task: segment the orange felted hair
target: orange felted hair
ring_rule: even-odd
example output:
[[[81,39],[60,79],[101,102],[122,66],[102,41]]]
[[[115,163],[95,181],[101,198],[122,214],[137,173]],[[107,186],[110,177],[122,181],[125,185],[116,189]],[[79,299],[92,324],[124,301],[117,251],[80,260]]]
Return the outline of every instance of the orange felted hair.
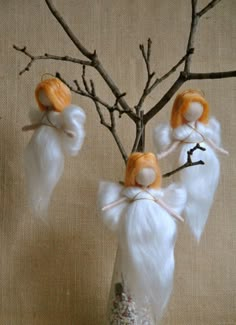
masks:
[[[192,102],[196,102],[200,103],[203,107],[203,113],[199,120],[202,123],[207,124],[209,116],[209,108],[208,104],[206,100],[201,92],[197,90],[189,89],[177,95],[177,96],[174,102],[171,115],[171,119],[170,123],[172,128],[175,128],[183,124],[187,123],[188,122],[184,119],[183,115],[188,109],[190,103]]]
[[[142,153],[136,152],[138,153],[132,153],[129,157],[127,162],[125,180],[125,185],[126,187],[133,186],[137,186],[135,179],[137,175],[142,168],[152,168],[155,170],[156,174],[157,175],[155,181],[148,187],[153,188],[159,188],[161,185],[162,178],[161,173],[156,156],[152,153],[148,152],[146,153]]]
[[[60,112],[64,110],[64,108],[71,104],[71,92],[69,88],[60,80],[57,78],[49,78],[51,79],[42,80],[44,81],[40,82],[36,88],[35,93],[35,97],[41,111],[45,111],[49,108],[48,107],[42,104],[39,100],[39,95],[42,90],[44,91],[51,104],[51,105],[55,111]]]

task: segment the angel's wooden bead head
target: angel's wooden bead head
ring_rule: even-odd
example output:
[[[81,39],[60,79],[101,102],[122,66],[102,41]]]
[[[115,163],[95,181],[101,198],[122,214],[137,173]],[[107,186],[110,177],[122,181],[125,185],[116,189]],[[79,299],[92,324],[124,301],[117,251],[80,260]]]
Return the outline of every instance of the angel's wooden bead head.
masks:
[[[149,152],[145,153],[132,153],[129,157],[127,163],[125,179],[125,187],[136,186],[154,188],[159,188],[161,185],[161,179],[162,181],[161,173],[158,162],[156,156],[152,153]]]
[[[201,92],[197,90],[190,89],[178,94],[174,102],[171,115],[171,119],[170,123],[172,128],[177,128],[177,127],[186,123],[192,122],[197,120],[204,124],[208,124],[209,114],[209,107],[208,103]],[[190,111],[191,108],[191,113]]]
[[[59,112],[63,111],[65,107],[69,106],[71,103],[71,92],[69,88],[60,80],[57,78],[52,78],[44,80],[37,85],[35,92],[35,97],[41,111],[45,111],[49,109]]]

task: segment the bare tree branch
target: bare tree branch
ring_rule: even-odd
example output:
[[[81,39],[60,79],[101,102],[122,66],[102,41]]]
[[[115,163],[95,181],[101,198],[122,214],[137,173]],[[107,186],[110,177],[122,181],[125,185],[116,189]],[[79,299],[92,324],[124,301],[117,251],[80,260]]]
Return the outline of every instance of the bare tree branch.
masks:
[[[159,101],[159,102],[152,107],[144,116],[144,125],[163,108],[178,90],[182,85],[182,84],[188,80],[199,79],[212,79],[234,77],[235,75],[235,71],[221,72],[199,73],[191,73],[190,70],[192,56],[194,52],[194,44],[195,36],[197,29],[197,25],[200,17],[216,5],[221,0],[214,0],[209,3],[203,10],[197,13],[197,6],[198,0],[191,0],[192,8],[192,17],[191,24],[186,52],[185,61],[184,71],[180,72],[180,74],[178,78],[166,93]]]
[[[100,119],[100,123],[108,129],[111,133],[118,147],[124,161],[126,163],[128,158],[127,154],[118,135],[116,131],[116,123],[114,114],[116,110],[120,116],[126,112],[118,108],[117,98],[113,106],[111,106],[96,95],[95,86],[93,80],[90,80],[90,86],[88,83],[86,76],[86,69],[84,65],[83,69],[82,78],[85,91],[81,88],[77,80],[74,80],[77,90],[73,87],[65,80],[62,77],[59,73],[56,73],[56,77],[58,78],[66,84],[70,90],[76,93],[89,98],[94,102],[96,110],[98,114]],[[108,110],[110,117],[110,124],[106,122],[100,105],[101,105]],[[126,95],[125,93],[121,94],[122,97]]]
[[[151,48],[152,42],[150,38],[149,37],[147,44],[147,50],[145,53],[145,49],[143,44],[140,44],[139,49],[140,47],[141,52],[145,62],[148,76],[149,76],[153,73],[150,72],[150,64]]]
[[[152,42],[150,38],[149,37],[147,46],[147,50],[145,53],[145,49],[143,44],[140,44],[139,49],[140,47],[141,52],[145,62],[147,73],[147,80],[142,94],[138,103],[135,107],[136,109],[136,113],[139,114],[139,110],[140,111],[145,100],[148,94],[150,93],[149,88],[151,81],[155,74],[155,72],[151,72],[150,65],[151,47]]]
[[[140,119],[139,123],[136,124],[136,135],[134,143],[132,150],[132,152],[138,152],[136,151],[143,152],[145,149],[145,127],[143,121],[144,112],[142,109],[139,113]]]
[[[156,105],[147,112],[144,116],[144,125],[146,125],[148,121],[156,115],[169,101],[182,85],[185,81],[185,79],[181,74],[178,78],[164,95]]]
[[[20,73],[21,74],[29,70],[34,62],[38,60],[54,60],[72,62],[83,66],[82,79],[82,87],[77,80],[74,80],[75,87],[73,87],[61,77],[58,72],[56,76],[62,80],[73,92],[91,99],[94,103],[102,125],[109,129],[113,136],[126,163],[127,155],[121,142],[116,132],[116,120],[115,111],[121,116],[126,113],[136,125],[136,135],[132,151],[143,151],[145,146],[145,127],[148,121],[153,117],[164,107],[183,84],[188,80],[201,79],[206,79],[227,78],[236,76],[236,71],[211,72],[207,73],[192,73],[190,68],[194,49],[194,42],[198,23],[201,17],[222,0],[212,0],[201,10],[197,12],[197,6],[198,0],[191,0],[192,12],[192,16],[187,46],[186,47],[186,54],[167,72],[162,76],[153,81],[155,72],[151,72],[150,59],[152,42],[148,38],[147,47],[140,45],[140,49],[145,63],[147,74],[147,78],[144,89],[136,106],[131,108],[124,97],[125,93],[121,92],[103,66],[98,57],[96,51],[91,52],[85,47],[75,35],[53,4],[51,0],[45,0],[48,7],[51,12],[80,53],[81,53],[89,60],[83,60],[67,56],[60,56],[47,54],[35,56],[28,52],[26,47],[21,48],[15,45],[13,47],[18,51],[29,57],[30,61]],[[145,99],[155,87],[165,80],[177,70],[184,62],[184,67],[175,81],[158,102],[145,114],[142,109]],[[93,80],[87,80],[86,75],[86,66],[92,66],[99,74],[105,82],[115,98],[114,104],[110,104],[105,101],[96,94],[95,87]],[[110,123],[105,120],[104,113],[105,108],[110,116]],[[198,161],[190,164],[199,164]]]
[[[149,90],[150,92],[158,85],[166,79],[177,70],[177,69],[186,59],[190,54],[193,54],[194,50],[193,48],[189,50],[187,54],[186,54],[178,61],[176,65],[175,65],[165,74],[161,77],[156,79],[154,83],[150,86]]]
[[[70,62],[79,64],[84,65],[90,65],[91,67],[91,62],[74,58],[66,55],[67,56],[61,56],[53,55],[46,53],[43,55],[35,56],[28,52],[26,46],[25,46],[22,48],[19,47],[15,45],[13,45],[13,48],[18,51],[21,52],[25,55],[30,58],[30,62],[28,63],[26,67],[19,72],[19,75],[21,75],[25,72],[30,70],[30,68],[35,61],[42,60],[56,60]]]
[[[94,101],[96,108],[97,111],[100,117],[100,120],[101,124],[105,126],[111,133],[118,147],[124,161],[126,163],[128,159],[128,157],[120,139],[116,131],[116,122],[115,118],[114,113],[117,109],[119,111],[118,106],[117,108],[118,103],[118,99],[117,98],[113,107],[109,107],[108,109],[110,116],[110,125],[106,123],[98,102]],[[91,87],[91,95],[93,95],[96,99],[96,92],[94,83],[91,79],[90,81]],[[85,67],[84,69],[82,79],[83,77],[86,85],[87,83],[85,77]],[[125,93],[121,95],[122,97],[126,95]],[[87,89],[89,89],[88,86]],[[119,114],[121,114],[120,111]]]
[[[99,115],[100,119],[100,123],[106,127],[111,133],[118,147],[124,161],[126,163],[128,159],[128,157],[124,148],[118,135],[116,131],[116,123],[114,115],[114,110],[109,110],[111,124],[110,125],[106,122],[101,110],[99,103],[96,101],[94,101],[96,109]],[[93,91],[94,96],[96,96],[95,88],[93,82],[91,83],[92,89],[92,93]]]
[[[132,110],[125,100],[121,95],[122,93],[118,88],[114,82],[104,68],[98,58],[96,51],[92,52],[88,51],[74,34],[61,15],[57,10],[53,4],[51,0],[45,0],[46,3],[54,17],[55,17],[64,30],[71,40],[75,45],[80,52],[89,59],[91,60],[91,64],[99,73],[115,96],[115,97],[119,99],[119,102],[122,107],[128,114],[131,119],[136,122],[139,118],[135,115],[137,114],[133,114]]]
[[[56,8],[53,4],[51,0],[45,0],[46,3],[49,9],[53,15],[55,17],[71,40],[77,48],[83,55],[92,60],[96,55],[96,51],[92,52],[88,51],[82,44],[72,31],[67,24],[64,19]]]
[[[142,136],[144,128],[142,125],[141,127],[137,129],[136,136],[132,150],[132,152],[136,152],[138,151],[138,147],[140,142],[140,140]],[[143,149],[142,151],[144,151]]]
[[[218,79],[227,78],[236,77],[236,70],[232,71],[217,72],[201,73],[190,73],[186,75],[186,79],[188,80],[205,79]]]
[[[194,166],[199,165],[204,165],[205,163],[201,160],[194,162],[192,162],[192,160],[191,156],[193,155],[194,151],[198,150],[205,151],[206,149],[202,147],[197,143],[193,148],[188,151],[187,152],[187,162],[181,166],[174,170],[170,172],[163,174],[162,177],[169,177],[178,172],[182,170],[183,169]]]
[[[91,95],[92,94],[92,90],[90,90],[86,79],[86,69],[84,65],[83,68],[82,79],[84,87],[87,93]],[[95,93],[94,91],[94,95],[96,95]]]
[[[191,50],[189,49],[194,49],[194,45],[195,35],[199,18],[197,15],[197,4],[198,0],[191,0],[192,8],[192,16],[191,25],[190,29],[188,42],[186,52],[187,53]],[[184,70],[187,74],[190,70],[191,60],[192,56],[193,53],[186,57]]]
[[[190,31],[189,36],[186,53],[188,53],[190,49],[194,49],[195,35],[197,30],[197,26],[199,21],[199,18],[202,16],[211,9],[218,4],[221,0],[213,0],[205,7],[199,12],[197,12],[197,6],[198,0],[191,0],[192,8],[192,15]],[[190,71],[191,62],[193,53],[186,57],[185,63],[184,72],[189,73]]]
[[[83,90],[79,85],[78,81],[76,80],[74,80],[75,86],[76,84],[76,89],[69,84],[61,75],[61,74],[57,72],[55,76],[59,79],[64,83],[67,85],[67,86],[71,91],[84,97],[90,98],[90,99],[99,103],[103,106],[107,108],[107,109],[111,109],[111,106],[99,97],[97,96],[98,95],[94,96],[89,92]]]
[[[203,15],[219,3],[221,0],[212,0],[210,3],[199,12],[196,14],[200,17]]]
[[[86,97],[94,101],[95,102],[97,102],[107,109],[110,110],[117,111],[119,115],[119,117],[123,115],[128,113],[119,108],[116,100],[114,105],[110,105],[102,99],[96,95],[95,96],[92,92],[92,85],[90,90],[86,81],[87,86],[87,90],[85,91],[81,88],[77,80],[75,80],[73,81],[76,87],[77,88],[72,87],[61,75],[58,71],[55,76],[68,86],[67,87],[71,90],[71,91],[84,97]],[[122,97],[126,95],[126,93],[124,93],[121,95]],[[92,82],[92,80],[90,80],[90,85]],[[87,91],[88,89],[88,93]]]
[[[119,96],[121,97],[116,98],[114,105],[112,107],[112,111],[117,111],[119,115],[118,114],[119,118],[121,118],[123,114],[127,114],[128,116],[128,113],[120,108],[119,107],[120,103],[119,105],[119,99],[122,97],[126,96],[126,93],[123,93]]]
[[[152,45],[151,39],[148,39],[147,53],[146,53],[143,45],[141,43],[140,48],[140,49],[144,58],[147,70],[147,76],[148,76],[146,84],[141,97],[137,105],[135,106],[137,114],[141,109],[144,102],[146,98],[151,92],[154,88],[166,79],[177,70],[177,69],[186,59],[189,55],[193,54],[194,50],[194,49],[190,48],[188,52],[166,73],[161,77],[156,79],[152,84],[150,87],[151,81],[152,79],[155,74],[155,72],[150,73],[150,63],[151,47],[151,43]]]

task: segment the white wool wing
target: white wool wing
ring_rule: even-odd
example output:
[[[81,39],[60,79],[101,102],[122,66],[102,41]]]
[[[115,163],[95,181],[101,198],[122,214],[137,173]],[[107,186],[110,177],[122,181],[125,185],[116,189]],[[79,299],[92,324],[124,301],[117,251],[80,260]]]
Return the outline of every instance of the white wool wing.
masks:
[[[153,196],[161,197],[158,192],[152,191],[151,195],[147,193],[143,192],[139,195],[140,189],[131,188],[123,192],[130,200],[136,196],[137,200],[129,204],[123,215],[120,219],[119,236],[119,242],[121,249],[122,271],[128,289],[136,304],[142,306],[147,299],[151,306],[152,311],[155,316],[157,322],[162,316],[171,294],[173,282],[174,268],[175,263],[174,258],[174,249],[176,234],[176,224],[174,220],[165,210],[152,200]]]
[[[201,147],[205,147],[206,151],[196,150],[192,156],[193,161],[203,160],[205,164],[203,165],[198,165],[183,169],[179,174],[180,182],[185,188],[187,192],[187,203],[184,212],[185,219],[196,239],[199,241],[207,221],[210,210],[218,183],[220,171],[220,166],[219,161],[213,149],[205,143],[201,143]],[[181,152],[179,162],[180,165],[186,161],[186,152],[192,148],[194,144],[183,144]]]
[[[182,185],[176,184],[172,184],[167,187],[167,188],[163,190],[163,197],[162,199],[175,213],[180,214],[181,214],[186,204],[187,198],[187,194],[185,189]]]
[[[177,176],[181,185],[186,189],[187,195],[187,202],[184,211],[184,216],[186,221],[197,240],[199,241],[205,226],[213,200],[215,191],[218,183],[220,168],[218,159],[214,149],[203,139],[206,138],[210,139],[217,145],[219,145],[220,137],[220,126],[218,122],[215,118],[211,118],[208,125],[198,122],[196,130],[195,132],[189,125],[185,124],[173,130],[172,136],[175,140],[180,142],[178,149],[178,161],[174,162],[173,169],[186,163],[187,159],[187,152],[191,149],[198,143],[207,150],[203,151],[198,149],[193,152],[192,161],[195,162],[201,160],[206,164],[203,165],[199,165],[186,168],[180,171]]]
[[[55,187],[62,174],[64,166],[64,156],[61,147],[60,140],[58,136],[58,131],[54,128],[46,126],[42,126],[36,130],[25,150],[24,157],[25,172],[28,191],[29,204],[34,212],[39,215],[42,215],[46,213],[50,200],[50,198]]]
[[[124,209],[127,205],[127,201],[121,203],[114,206],[103,211],[102,208],[103,208],[118,200],[122,199],[122,194],[121,194],[124,187],[118,184],[113,182],[101,181],[99,185],[98,196],[98,207],[103,220],[105,224],[110,230],[115,231],[117,230],[118,224],[122,213]]]
[[[165,123],[166,124],[162,123],[164,124],[159,124],[158,126],[154,128],[153,135],[153,139],[154,145],[156,149],[157,153],[159,153],[165,150],[169,147],[172,142],[171,132],[171,128],[169,124]]]
[[[62,113],[61,114],[61,121],[63,129],[67,131],[71,131],[75,134],[74,135],[73,137],[68,136],[65,132],[61,132],[61,138],[63,149],[68,155],[73,156],[77,155],[83,143],[85,135],[84,127],[85,119],[85,114],[83,110],[79,107],[74,105],[69,105],[71,106],[66,107]]]
[[[206,137],[211,139],[217,146],[220,146],[221,142],[221,128],[220,124],[215,117],[211,117],[208,124],[206,128]]]

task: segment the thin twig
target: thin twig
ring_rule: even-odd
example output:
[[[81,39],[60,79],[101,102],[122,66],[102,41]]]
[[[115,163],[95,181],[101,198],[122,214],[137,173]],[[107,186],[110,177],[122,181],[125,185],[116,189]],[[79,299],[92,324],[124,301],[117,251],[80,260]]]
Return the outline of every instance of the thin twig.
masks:
[[[144,113],[142,109],[139,113],[140,115],[140,121],[136,126],[136,135],[134,143],[132,150],[132,152],[144,152],[145,146],[145,127],[143,123],[143,119]]]
[[[98,97],[96,93],[95,86],[93,80],[90,80],[90,86],[89,88],[88,82],[86,78],[86,70],[84,66],[83,70],[82,75],[83,84],[85,89],[85,91],[80,87],[78,81],[74,79],[74,82],[77,88],[77,90],[75,89],[63,79],[59,73],[55,75],[66,84],[69,88],[71,90],[83,96],[90,98],[94,102],[96,110],[98,114],[100,119],[100,123],[110,131],[118,147],[123,159],[126,164],[128,157],[119,137],[116,131],[116,123],[114,113],[116,110],[120,113],[119,114],[123,113],[127,113],[124,111],[120,111],[118,107],[118,103],[119,99],[116,99],[115,104],[111,106]],[[101,108],[100,105],[107,109],[110,115],[110,124],[106,122]],[[125,92],[121,96],[125,96]]]
[[[166,79],[177,70],[178,67],[184,62],[185,62],[186,58],[191,54],[193,54],[194,50],[192,47],[188,52],[188,53],[183,56],[177,63],[177,64],[173,66],[170,70],[161,77],[156,79],[152,85],[150,86],[149,91],[150,92],[158,85]]]
[[[94,102],[97,112],[100,118],[100,123],[104,126],[110,130],[111,129],[111,125],[106,122],[101,110],[100,106],[98,102]]]
[[[89,61],[82,60],[68,56],[61,56],[53,55],[46,53],[43,55],[35,56],[28,52],[26,46],[25,46],[22,48],[19,47],[15,45],[13,45],[13,48],[18,51],[23,53],[25,55],[30,58],[30,60],[26,67],[19,72],[19,75],[22,75],[24,72],[29,71],[33,63],[39,60],[56,60],[70,62],[79,64],[84,65],[90,65],[91,67],[91,62]]]
[[[84,97],[86,97],[92,100],[93,101],[98,103],[104,107],[109,111],[117,111],[120,118],[123,114],[127,114],[127,112],[120,109],[118,105],[118,99],[117,98],[114,105],[110,105],[102,99],[99,97],[97,95],[93,90],[94,86],[94,84],[92,80],[90,80],[90,84],[91,88],[90,90],[87,81],[85,82],[87,88],[85,92],[80,86],[77,80],[75,80],[73,81],[76,87],[76,89],[69,84],[61,75],[58,71],[56,74],[56,76],[57,78],[67,85],[67,86],[71,91]],[[126,93],[124,93],[120,95],[122,96],[122,97],[126,95]]]
[[[195,34],[196,34],[199,18],[197,15],[197,4],[198,0],[191,0],[192,8],[192,14],[191,25],[190,29],[188,42],[187,46],[186,53],[188,53],[190,49],[194,49]],[[186,73],[190,72],[190,68],[192,56],[193,53],[186,57],[184,70]]]
[[[140,47],[141,52],[145,62],[148,75],[148,76],[151,75],[150,68],[150,62],[151,48],[152,42],[150,38],[149,37],[147,44],[147,50],[145,53],[145,49],[143,44],[140,44],[139,49]]]
[[[151,81],[155,74],[155,72],[151,72],[150,63],[151,52],[151,48],[152,42],[150,38],[149,37],[147,44],[147,48],[146,52],[143,44],[140,44],[139,48],[140,48],[143,58],[144,59],[147,72],[147,80],[142,94],[137,105],[135,106],[136,110],[136,112],[138,115],[146,98],[149,93],[150,93],[149,88]]]
[[[143,133],[144,128],[142,127],[141,127],[137,130],[136,135],[136,136],[134,144],[132,150],[132,152],[136,152],[139,150],[137,149],[141,138]]]
[[[106,122],[100,107],[99,103],[96,101],[94,101],[95,106],[97,111],[100,118],[100,123],[108,129],[111,133],[117,145],[120,152],[125,163],[126,164],[128,157],[124,148],[118,135],[116,131],[116,127],[114,115],[114,111],[109,111],[110,115],[111,124],[109,124]],[[92,82],[92,90],[94,94],[95,96],[96,94],[94,85]]]
[[[84,47],[78,38],[77,38],[63,18],[57,9],[56,9],[51,0],[45,0],[46,3],[49,9],[53,15],[62,27],[68,36],[75,45],[80,52],[86,57],[91,60],[91,65],[95,68],[106,83],[116,98],[119,98],[119,102],[122,108],[126,111],[128,116],[135,122],[138,120],[137,116],[136,116],[126,101],[121,95],[124,92],[121,92],[104,68],[102,64],[99,60],[96,51],[92,52],[88,51],[88,49]]]
[[[221,0],[213,0],[199,12],[196,14],[200,17],[203,15],[219,3]]]
[[[205,79],[218,79],[227,78],[236,77],[236,70],[232,71],[228,71],[218,72],[200,73],[190,73],[186,75],[187,80]]]
[[[104,68],[98,57],[96,51],[91,52],[85,47],[75,35],[53,4],[51,0],[45,0],[48,7],[51,12],[75,46],[88,60],[88,61],[66,56],[60,56],[48,54],[34,56],[27,51],[26,47],[20,48],[14,45],[14,48],[29,57],[30,61],[24,69],[19,72],[21,74],[29,70],[33,63],[38,60],[48,59],[72,62],[83,65],[83,72],[82,77],[83,87],[81,88],[77,80],[74,81],[76,87],[73,87],[61,78],[73,92],[91,99],[95,104],[97,110],[103,125],[111,131],[117,143],[123,157],[126,162],[127,156],[119,139],[116,133],[116,128],[115,111],[117,111],[120,118],[125,112],[136,125],[136,137],[133,149],[144,148],[144,133],[147,122],[163,108],[178,90],[187,80],[198,79],[210,79],[236,77],[236,71],[211,72],[207,73],[193,73],[190,71],[192,58],[194,50],[194,41],[198,23],[201,17],[218,3],[222,0],[212,0],[201,10],[197,12],[197,6],[198,0],[191,0],[192,8],[192,17],[185,57],[181,59],[166,73],[162,77],[158,78],[151,84],[154,72],[151,73],[150,61],[151,53],[151,41],[149,38],[146,50],[143,45],[139,45],[145,62],[147,73],[147,80],[142,94],[134,110],[129,106],[124,97],[125,93],[121,92],[110,76]],[[181,71],[177,79],[158,102],[143,116],[139,114],[146,98],[151,91],[159,84],[175,72],[180,65],[185,62],[184,70]],[[115,97],[115,102],[112,106],[96,95],[94,84],[92,80],[86,81],[86,66],[91,66],[99,73]],[[105,107],[110,115],[110,124],[105,121],[102,111]]]
[[[178,78],[172,85],[169,89],[163,96],[159,101],[159,102],[152,107],[144,116],[144,124],[146,125],[148,121],[156,115],[169,101],[182,85],[185,81],[185,79],[181,74]]]
[[[169,177],[174,174],[182,170],[183,169],[194,166],[199,165],[204,165],[204,162],[202,160],[198,160],[200,161],[189,163],[187,162],[183,165],[174,170],[163,175],[162,177]]]
[[[69,84],[61,75],[58,71],[55,76],[59,79],[64,83],[67,85],[67,86],[71,91],[84,97],[90,98],[91,100],[96,101],[108,109],[112,108],[111,107],[111,106],[99,97],[97,95],[95,96],[91,95],[93,94],[88,93],[80,88],[79,84],[77,80],[74,80],[75,86],[76,84],[76,89]]]
[[[201,17],[202,16],[211,9],[218,4],[221,0],[215,0],[211,1],[208,5],[199,12],[197,12],[197,6],[198,0],[191,0],[192,8],[192,16],[191,25],[188,42],[187,46],[186,53],[188,53],[190,49],[194,49],[195,37],[200,16]],[[189,73],[190,71],[191,62],[193,53],[186,57],[184,71],[185,73]]]
[[[205,151],[206,149],[202,147],[197,143],[195,147],[194,147],[188,151],[187,152],[187,162],[181,166],[174,170],[170,172],[163,174],[162,177],[169,177],[178,172],[182,170],[183,169],[194,166],[199,165],[204,165],[205,163],[201,160],[194,162],[192,162],[192,160],[191,156],[193,155],[194,151],[198,150]]]
[[[140,99],[138,104],[136,106],[137,113],[138,113],[142,106],[146,98],[151,92],[155,87],[165,80],[176,71],[179,66],[184,62],[186,61],[187,57],[193,54],[194,50],[193,48],[190,48],[186,54],[166,73],[161,77],[156,79],[150,87],[151,80],[155,73],[149,74],[150,72],[150,66],[149,68],[150,63],[146,58],[146,54],[145,54],[143,45],[142,44],[141,49],[142,53],[144,57],[146,63],[148,74],[148,78],[142,95]],[[149,56],[151,52],[149,49]]]
[[[123,93],[119,96],[121,97],[116,98],[115,102],[111,109],[113,111],[117,111],[118,113],[119,118],[121,118],[123,114],[127,114],[128,113],[120,108],[119,107],[119,102],[120,98],[126,96],[126,93]]]
[[[89,88],[86,78],[86,68],[87,67],[83,66],[82,79],[84,87],[87,93],[90,95],[92,94],[90,89]]]
[[[46,3],[48,7],[52,14],[60,24],[66,33],[77,48],[83,55],[90,59],[93,59],[95,55],[95,51],[93,52],[88,51],[82,44],[72,31],[67,24],[64,19],[56,8],[53,4],[51,0],[45,0]]]
[[[190,70],[191,65],[191,61],[194,51],[194,44],[195,36],[197,29],[199,18],[216,5],[220,0],[214,0],[209,3],[203,10],[197,13],[197,4],[198,0],[191,0],[192,8],[192,17],[191,24],[186,52],[185,61],[184,71],[181,71],[179,76],[177,79],[169,89],[157,103],[145,114],[144,119],[145,126],[151,118],[152,119],[168,102],[174,95],[183,84],[184,83],[189,80],[200,79],[213,79],[222,78],[235,77],[235,71],[220,72],[200,73],[191,73]]]

